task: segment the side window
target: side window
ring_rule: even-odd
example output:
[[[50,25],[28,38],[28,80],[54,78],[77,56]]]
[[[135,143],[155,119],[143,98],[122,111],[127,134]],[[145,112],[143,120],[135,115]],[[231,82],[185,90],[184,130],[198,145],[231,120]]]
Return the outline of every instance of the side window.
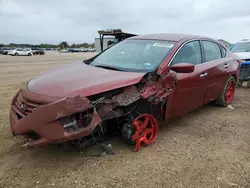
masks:
[[[200,64],[201,64],[201,51],[199,41],[191,41],[193,42],[189,42],[182,47],[176,55],[173,60],[171,64],[172,65],[183,62],[187,63],[191,63],[195,65]]]
[[[221,47],[222,56],[223,58],[226,57],[227,53],[227,50],[223,47]]]
[[[213,42],[207,41],[202,41],[202,43],[204,51],[205,62],[212,61],[218,59],[222,58],[221,57],[221,53],[219,45]]]

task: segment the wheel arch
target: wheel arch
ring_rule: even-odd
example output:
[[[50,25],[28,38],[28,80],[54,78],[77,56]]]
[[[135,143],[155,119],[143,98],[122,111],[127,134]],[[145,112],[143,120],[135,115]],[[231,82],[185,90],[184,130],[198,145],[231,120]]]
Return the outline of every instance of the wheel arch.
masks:
[[[232,74],[231,76],[233,76],[236,80],[237,78],[236,74]]]
[[[234,72],[234,74],[232,74],[228,77],[230,78],[231,76],[235,78],[236,82],[236,84],[237,86],[239,81],[239,77],[237,77],[237,76]]]

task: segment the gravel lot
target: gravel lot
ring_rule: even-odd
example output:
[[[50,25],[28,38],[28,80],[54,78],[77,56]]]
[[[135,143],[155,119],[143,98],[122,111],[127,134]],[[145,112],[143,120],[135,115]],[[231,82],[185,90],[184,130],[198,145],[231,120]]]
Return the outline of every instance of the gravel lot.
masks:
[[[43,56],[22,57],[0,56],[0,147],[0,187],[68,187],[102,187],[182,187],[227,187],[250,187],[250,89],[238,88],[233,104],[235,109],[224,108],[208,105],[167,124],[161,126],[159,136],[154,144],[136,153],[132,152],[132,148],[118,139],[113,139],[108,142],[112,144],[116,154],[102,157],[93,157],[89,154],[99,152],[98,146],[93,147],[86,153],[71,151],[64,151],[55,146],[50,146],[39,149],[30,149],[22,148],[24,141],[21,137],[13,138],[9,129],[8,113],[11,99],[21,83],[50,68],[90,57],[93,53],[60,54],[56,52],[51,52]]]

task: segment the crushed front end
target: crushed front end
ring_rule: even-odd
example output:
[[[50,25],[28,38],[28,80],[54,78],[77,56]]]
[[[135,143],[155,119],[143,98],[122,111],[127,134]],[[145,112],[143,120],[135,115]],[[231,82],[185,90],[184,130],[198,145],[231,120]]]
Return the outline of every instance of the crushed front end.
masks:
[[[50,143],[60,143],[66,141],[71,140],[89,135],[101,121],[101,120],[96,111],[90,103],[90,101],[85,97],[77,96],[70,98],[65,98],[56,100],[56,98],[50,99],[46,97],[37,95],[28,91],[25,87],[14,96],[11,104],[10,115],[10,125],[13,135],[23,135],[27,136],[33,139],[25,146],[30,147],[36,147],[46,145]]]
[[[118,130],[125,141],[131,141],[135,146],[137,151],[142,144],[148,145],[155,140],[157,133],[157,124],[156,120],[164,120],[165,116],[165,109],[167,96],[175,90],[176,84],[176,76],[173,72],[160,78],[157,74],[147,74],[139,83],[86,97],[78,95],[78,96],[62,98],[58,97],[50,97],[33,93],[27,87],[23,87],[14,97],[11,104],[10,115],[10,125],[13,135],[24,135],[31,139],[25,146],[30,147],[38,147],[53,143],[62,143],[68,141],[81,141],[90,136],[94,141],[100,134],[104,135],[107,131],[107,129]]]

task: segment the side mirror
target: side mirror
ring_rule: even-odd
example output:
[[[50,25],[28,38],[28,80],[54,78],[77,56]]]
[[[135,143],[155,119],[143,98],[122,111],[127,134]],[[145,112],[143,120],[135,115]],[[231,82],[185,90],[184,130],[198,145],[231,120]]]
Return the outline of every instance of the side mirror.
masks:
[[[184,63],[185,62],[181,63],[178,63],[170,67],[171,70],[176,72],[177,73],[192,73],[194,71],[195,67],[193,64],[189,63]]]

